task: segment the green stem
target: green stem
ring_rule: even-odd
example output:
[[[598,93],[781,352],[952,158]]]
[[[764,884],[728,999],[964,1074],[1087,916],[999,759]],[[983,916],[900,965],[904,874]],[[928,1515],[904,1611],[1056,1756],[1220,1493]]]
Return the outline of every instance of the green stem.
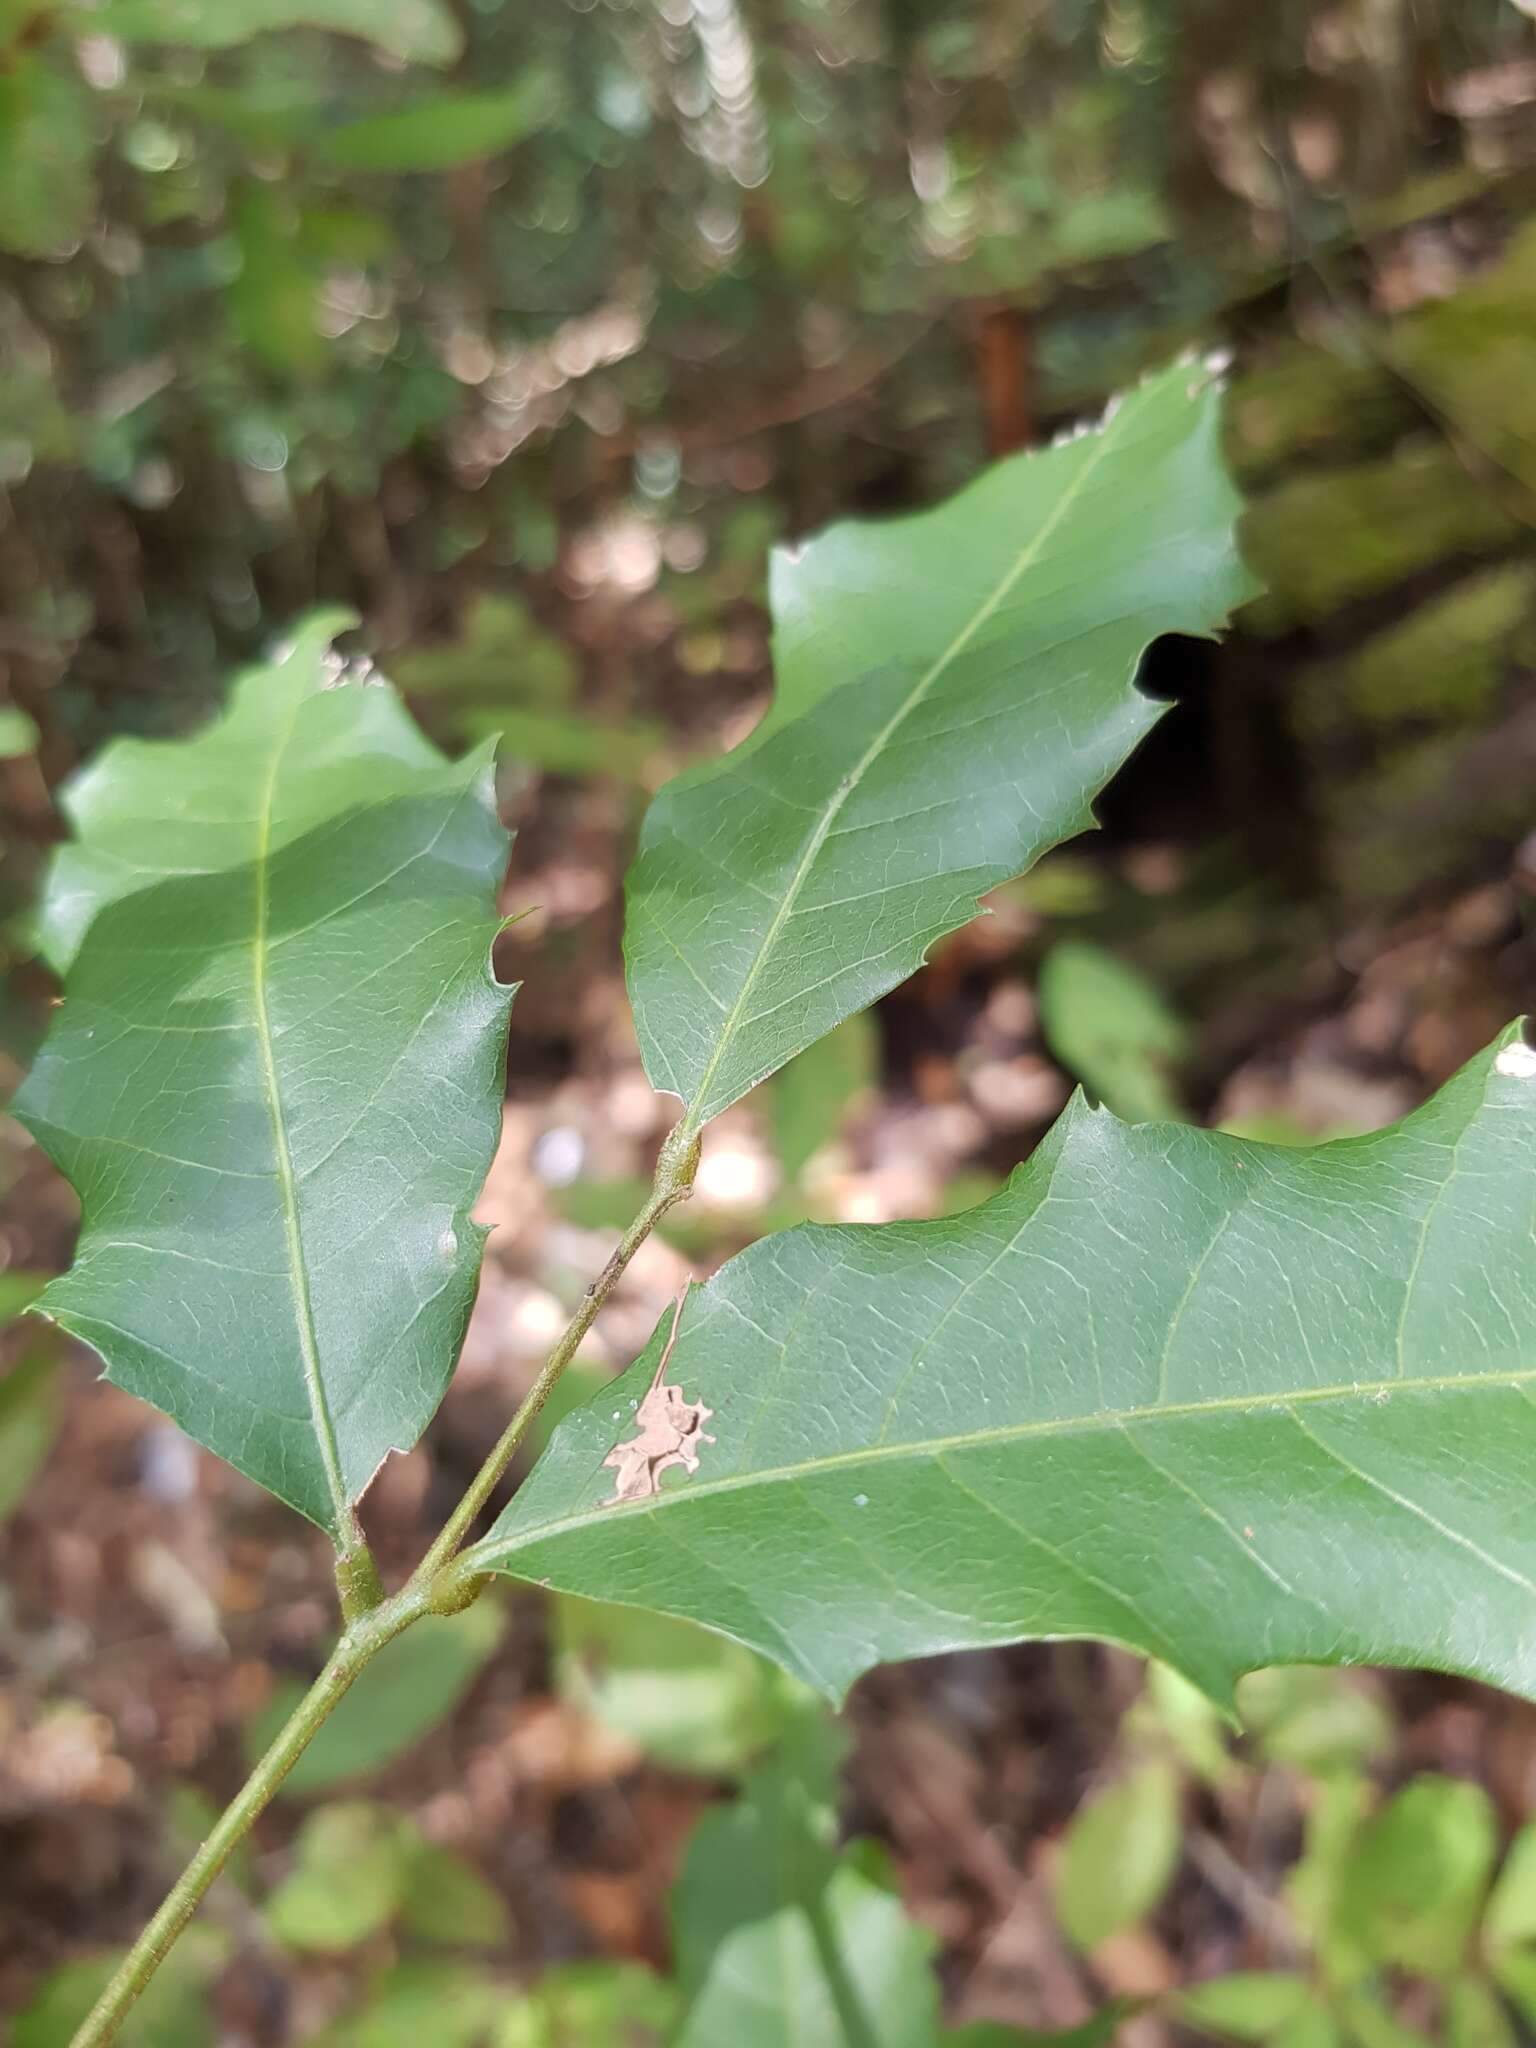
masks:
[[[691,1193],[699,1155],[698,1136],[678,1126],[663,1145],[650,1197],[584,1298],[532,1388],[434,1544],[400,1593],[384,1599],[373,1559],[360,1537],[338,1557],[337,1578],[347,1627],[329,1661],[186,1868],[157,1913],[130,1950],[74,2038],[70,2048],[107,2048],[234,1850],[279,1789],[309,1742],[363,1669],[389,1641],[427,1613],[450,1614],[470,1604],[485,1582],[482,1576],[451,1565],[525,1435],[633,1256],[668,1210]]]
[[[225,1864],[279,1788],[314,1735],[367,1663],[396,1635],[429,1610],[432,1604],[420,1590],[408,1589],[372,1611],[345,1632],[327,1664],[187,1866],[153,1919],[131,1948],[75,2036],[71,2048],[102,2048],[116,2038],[120,2027]]]
[[[662,1146],[650,1197],[621,1239],[598,1278],[587,1288],[581,1303],[532,1386],[413,1577],[412,1583],[430,1579],[459,1552],[519,1447],[630,1261],[668,1210],[691,1194],[699,1157],[699,1138],[679,1125]]]

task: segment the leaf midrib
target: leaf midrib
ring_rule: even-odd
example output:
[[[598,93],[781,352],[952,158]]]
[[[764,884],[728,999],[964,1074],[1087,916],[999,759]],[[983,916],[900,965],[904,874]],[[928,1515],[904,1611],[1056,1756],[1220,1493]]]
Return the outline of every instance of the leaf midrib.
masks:
[[[334,1536],[342,1538],[350,1512],[333,1423],[321,1373],[318,1341],[300,1223],[297,1188],[278,1074],[268,1004],[271,846],[277,781],[295,731],[303,699],[296,700],[271,757],[256,820],[253,896],[252,980],[255,1023],[262,1068],[264,1093],[272,1131],[277,1180],[307,1400],[334,1516]]]
[[[1133,410],[1137,393],[1123,403],[1112,419],[1104,424],[1076,476],[1061,493],[1046,518],[995,587],[918,680],[844,780],[809,836],[787,889],[761,941],[686,1110],[683,1123],[691,1135],[710,1119],[701,1105],[707,1104],[710,1086],[731,1045],[763,966],[772,952],[814,864],[842,809],[898,730],[925,699],[935,682],[966,648],[1060,528]]]
[[[792,1464],[739,1473],[713,1481],[689,1482],[636,1507],[647,1516],[694,1501],[760,1486],[819,1478],[822,1474],[911,1459],[937,1460],[955,1451],[1076,1434],[1095,1434],[1143,1423],[1227,1414],[1255,1418],[1267,1413],[1275,1416],[1297,1406],[1496,1386],[1518,1389],[1536,1381],[1536,1367],[1460,1375],[1437,1375],[1406,1379],[1396,1377],[1250,1395],[1218,1396],[1178,1403],[1153,1403],[1122,1409],[1029,1421],[898,1444],[870,1445]],[[487,1560],[590,1526],[612,1527],[611,1502],[605,1502],[498,1540],[494,1531],[470,1552]]]

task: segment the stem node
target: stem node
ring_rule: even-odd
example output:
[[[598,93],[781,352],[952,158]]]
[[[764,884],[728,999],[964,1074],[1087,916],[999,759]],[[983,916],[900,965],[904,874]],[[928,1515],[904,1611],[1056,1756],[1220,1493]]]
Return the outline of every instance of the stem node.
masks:
[[[125,1958],[76,2036],[71,2048],[106,2048],[233,1850],[260,1815],[307,1744],[362,1669],[394,1636],[427,1613],[449,1615],[466,1609],[488,1585],[490,1575],[475,1570],[468,1560],[455,1560],[534,1420],[630,1261],[664,1214],[691,1193],[701,1151],[698,1135],[679,1123],[661,1147],[651,1195],[590,1287],[538,1377],[433,1545],[401,1591],[387,1597],[371,1552],[357,1531],[337,1558],[336,1573],[345,1628],[329,1662],[193,1858],[161,1908]]]
[[[344,1625],[348,1627],[383,1604],[385,1597],[384,1587],[373,1556],[366,1543],[342,1552],[337,1558],[335,1573]]]
[[[435,1615],[448,1616],[464,1611],[475,1601],[490,1583],[490,1575],[451,1566],[435,1576],[428,1586],[426,1597],[428,1610]]]

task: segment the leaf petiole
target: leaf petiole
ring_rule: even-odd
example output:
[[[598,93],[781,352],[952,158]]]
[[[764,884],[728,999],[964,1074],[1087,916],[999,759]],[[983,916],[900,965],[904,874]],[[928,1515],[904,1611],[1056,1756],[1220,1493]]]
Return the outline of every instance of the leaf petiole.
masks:
[[[665,1214],[691,1194],[700,1154],[700,1139],[684,1122],[673,1129],[661,1149],[649,1198],[622,1238],[597,1279],[588,1287],[578,1308],[534,1384],[419,1567],[417,1576],[434,1574],[458,1553],[528,1432],[616,1284],[639,1249]]]
[[[460,1612],[478,1597],[488,1577],[455,1560],[475,1521],[506,1471],[516,1451],[625,1269],[663,1215],[691,1193],[699,1156],[699,1138],[678,1128],[662,1146],[651,1194],[578,1307],[530,1391],[438,1537],[400,1592],[386,1597],[371,1553],[361,1540],[338,1557],[336,1575],[346,1627],[326,1665],[216,1824],[103,1991],[70,2048],[107,2048],[229,1858],[279,1789],[311,1740],[368,1663],[394,1638],[426,1615]]]

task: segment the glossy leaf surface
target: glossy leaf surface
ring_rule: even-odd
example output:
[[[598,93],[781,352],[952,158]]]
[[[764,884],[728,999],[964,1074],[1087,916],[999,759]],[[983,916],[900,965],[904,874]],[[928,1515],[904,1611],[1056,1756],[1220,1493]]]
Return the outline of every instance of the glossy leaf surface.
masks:
[[[777,699],[760,727],[735,753],[674,780],[650,806],[630,882],[626,946],[631,994],[649,1078],[685,1101],[689,1125],[701,1126],[812,1041],[904,979],[938,938],[974,917],[980,895],[1092,821],[1091,800],[1160,714],[1133,682],[1143,649],[1163,632],[1211,633],[1252,590],[1231,538],[1237,503],[1217,454],[1218,394],[1202,371],[1182,364],[1133,391],[1094,434],[999,465],[947,505],[888,525],[839,525],[775,571]]]
[[[280,663],[242,678],[222,719],[186,743],[121,742],[105,751],[71,794],[79,841],[57,864],[44,917],[54,959],[70,962],[65,1000],[15,1108],[81,1195],[83,1222],[75,1266],[42,1296],[42,1311],[101,1354],[108,1377],[162,1409],[198,1440],[343,1540],[350,1508],[390,1449],[409,1449],[436,1408],[452,1368],[477,1281],[482,1235],[468,1219],[499,1131],[505,1021],[512,994],[491,975],[492,902],[507,853],[484,754],[450,765],[421,737],[389,690],[334,683],[322,621]]]
[[[1225,1704],[1241,1671],[1285,1661],[1432,1665],[1536,1696],[1536,1538],[1529,1489],[1535,1462],[1536,1062],[1513,1028],[1419,1111],[1387,1131],[1297,1151],[1172,1125],[1125,1125],[1077,1100],[1000,1195],[967,1214],[928,1223],[801,1228],[750,1247],[694,1295],[683,1317],[668,1380],[713,1411],[697,1475],[669,1473],[657,1498],[610,1508],[613,1407],[647,1386],[663,1333],[598,1403],[569,1416],[479,1555],[518,1576],[701,1619],[774,1656],[834,1697],[876,1662],[1023,1638],[1097,1635],[1161,1657]]]

